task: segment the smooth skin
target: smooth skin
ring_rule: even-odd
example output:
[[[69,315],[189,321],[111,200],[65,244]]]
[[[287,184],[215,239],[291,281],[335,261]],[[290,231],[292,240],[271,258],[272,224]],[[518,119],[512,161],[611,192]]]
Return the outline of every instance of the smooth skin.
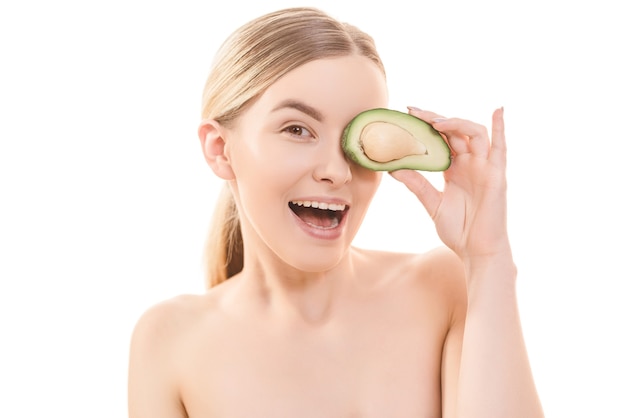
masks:
[[[129,378],[129,414],[130,418],[221,417],[307,418],[510,417],[543,417],[524,346],[515,294],[516,271],[506,230],[505,140],[501,108],[493,115],[492,142],[485,128],[475,123],[412,109],[411,113],[429,122],[446,136],[455,155],[442,192],[434,189],[419,173],[405,170],[391,173],[419,198],[434,221],[445,247],[417,255],[358,249],[351,244],[379,184],[381,174],[355,165],[341,152],[340,139],[343,128],[359,111],[387,105],[386,84],[378,68],[364,57],[352,56],[314,61],[296,69],[270,87],[241,117],[234,127],[227,128],[214,121],[204,121],[198,132],[206,160],[216,175],[228,181],[240,209],[245,249],[244,271],[202,295],[184,295],[161,303],[148,310],[137,323],[132,339]],[[300,222],[288,206],[290,201],[302,199],[347,204],[350,208],[338,227],[320,231]]]

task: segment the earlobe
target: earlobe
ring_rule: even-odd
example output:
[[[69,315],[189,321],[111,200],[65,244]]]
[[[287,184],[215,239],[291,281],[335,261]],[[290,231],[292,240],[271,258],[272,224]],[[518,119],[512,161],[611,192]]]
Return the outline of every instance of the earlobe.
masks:
[[[226,131],[216,120],[206,120],[201,123],[198,130],[198,134],[205,159],[215,174],[219,177],[225,180],[233,180],[235,177],[231,166],[230,159],[228,154],[226,136]]]

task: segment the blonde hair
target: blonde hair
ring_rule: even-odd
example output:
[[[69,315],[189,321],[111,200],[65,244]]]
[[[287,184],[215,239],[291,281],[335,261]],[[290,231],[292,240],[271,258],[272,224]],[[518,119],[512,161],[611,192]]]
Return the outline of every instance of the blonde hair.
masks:
[[[202,120],[212,119],[227,127],[231,126],[241,113],[271,85],[290,71],[313,60],[358,54],[367,57],[377,64],[384,75],[385,70],[371,37],[354,26],[340,22],[318,9],[302,7],[279,10],[257,18],[242,26],[226,39],[217,53],[202,96]],[[225,184],[215,209],[204,253],[208,287],[213,287],[241,271],[243,267],[243,244],[236,205],[229,187]]]

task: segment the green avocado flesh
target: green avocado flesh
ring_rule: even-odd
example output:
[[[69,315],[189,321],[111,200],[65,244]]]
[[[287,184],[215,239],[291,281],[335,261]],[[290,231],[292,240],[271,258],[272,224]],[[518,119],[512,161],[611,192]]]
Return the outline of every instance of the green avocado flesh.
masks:
[[[346,155],[359,165],[374,171],[393,171],[401,169],[408,169],[426,171],[445,171],[451,164],[450,149],[440,133],[427,123],[409,114],[389,109],[378,108],[365,111],[359,114],[344,128],[341,145]]]

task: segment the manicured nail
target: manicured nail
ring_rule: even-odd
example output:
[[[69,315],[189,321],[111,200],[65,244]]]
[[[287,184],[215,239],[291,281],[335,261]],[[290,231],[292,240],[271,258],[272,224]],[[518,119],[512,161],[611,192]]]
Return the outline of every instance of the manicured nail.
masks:
[[[441,118],[442,117],[438,118],[434,118],[432,121],[435,123],[443,122],[447,120],[446,118]]]
[[[417,111],[421,111],[423,110],[419,108],[414,106],[408,106],[406,107],[410,110]]]

